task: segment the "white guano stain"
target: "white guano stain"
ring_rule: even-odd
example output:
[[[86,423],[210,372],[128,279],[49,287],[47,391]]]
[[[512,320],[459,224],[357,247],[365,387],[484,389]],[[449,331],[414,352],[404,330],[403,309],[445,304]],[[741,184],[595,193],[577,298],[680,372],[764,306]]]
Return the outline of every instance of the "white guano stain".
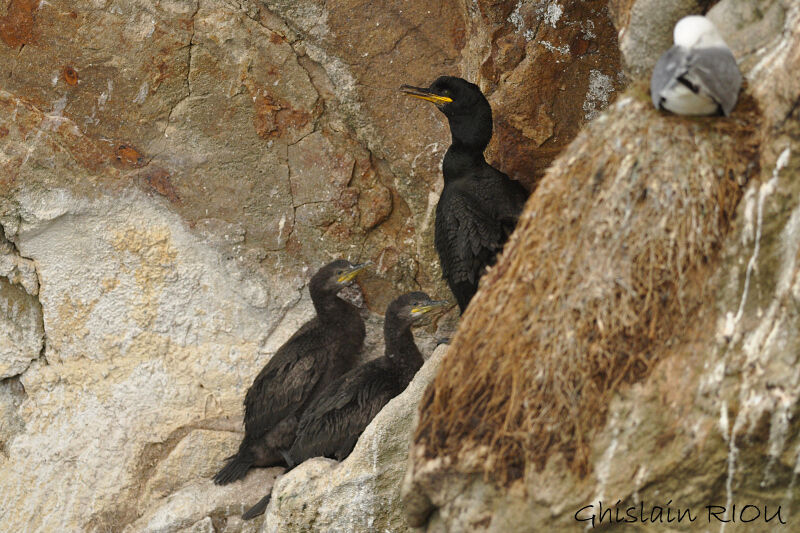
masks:
[[[752,272],[755,268],[759,253],[763,222],[763,209],[764,201],[776,190],[778,181],[778,174],[788,163],[792,151],[788,147],[778,156],[771,180],[761,184],[758,190],[758,195],[753,252],[746,268],[745,279],[739,306],[735,316],[726,325],[726,337],[731,338],[735,335],[737,327],[742,317],[747,300]],[[752,205],[748,203],[745,210],[746,226],[745,231],[753,235],[752,226]],[[749,202],[753,202],[754,192],[748,197]]]
[[[785,64],[787,55],[792,49],[793,40],[791,36],[792,33],[791,28],[795,28],[800,22],[800,10],[795,5],[788,9],[782,34],[775,39],[780,39],[779,44],[765,47],[758,51],[759,55],[768,49],[769,51],[750,71],[746,77],[753,82],[757,80],[765,79],[769,79],[769,73],[764,71],[770,71],[777,66],[781,66]]]
[[[144,102],[147,97],[149,90],[149,83],[145,80],[140,87],[136,96],[133,100],[134,103],[141,104]]]
[[[413,159],[410,166],[411,176],[414,177],[416,173],[416,167],[418,163],[419,158],[425,155],[435,155],[440,149],[438,142],[434,142],[425,146],[422,151],[417,154]]]
[[[594,39],[598,38],[594,31],[595,29],[594,21],[590,20],[585,21],[581,22],[580,26],[582,31],[583,36],[588,40]]]
[[[780,236],[782,260],[779,270],[776,274],[777,282],[773,299],[767,310],[757,310],[755,314],[759,322],[746,335],[741,345],[741,352],[744,356],[742,379],[738,395],[739,408],[734,423],[730,422],[727,401],[720,406],[719,429],[728,446],[726,490],[726,508],[730,510],[734,499],[733,486],[739,450],[736,441],[738,435],[754,431],[765,415],[770,414],[770,432],[766,448],[768,458],[762,474],[761,486],[768,487],[774,483],[774,467],[783,455],[789,436],[791,406],[797,403],[800,392],[800,368],[770,389],[760,387],[765,365],[780,352],[786,341],[783,325],[790,319],[785,309],[786,298],[793,295],[793,288],[800,278],[796,267],[800,236],[800,208],[792,212]],[[744,333],[739,330],[749,294],[751,278],[757,268],[762,236],[765,200],[780,188],[778,175],[789,163],[791,152],[787,146],[777,157],[771,178],[759,186],[751,188],[746,194],[742,246],[753,243],[753,250],[746,267],[744,284],[736,312],[728,312],[718,328],[718,335],[724,343],[739,342]],[[717,374],[717,368],[725,369],[724,357],[710,374]],[[721,382],[724,372],[720,371],[718,375],[708,380]],[[725,533],[725,523],[721,523],[720,532]],[[700,388],[711,390],[705,383]],[[732,518],[726,510],[725,519]],[[789,486],[795,485],[794,476]]]
[[[279,231],[278,239],[279,241],[282,239],[283,231],[285,227],[286,221],[286,216],[287,215],[283,214],[280,220],[278,225]]]
[[[114,86],[112,80],[108,79],[107,82],[107,90],[102,93],[98,98],[98,109],[103,110],[106,104],[112,93]]]
[[[604,492],[606,488],[611,472],[612,463],[619,444],[619,435],[620,431],[619,422],[619,415],[617,411],[613,411],[611,420],[607,426],[611,428],[612,436],[611,441],[600,459],[595,466],[595,470],[597,481],[597,488],[594,497],[591,502],[603,501],[606,498]]]
[[[152,18],[149,24],[149,28],[145,35],[145,38],[150,38],[153,34],[155,30],[156,26],[156,20]]]
[[[741,412],[737,416],[732,429],[730,426],[727,401],[722,403],[719,423],[722,436],[729,446],[727,462],[726,495],[725,518],[728,519],[728,514],[732,504],[733,496],[732,484],[735,473],[736,457],[738,453],[735,442],[735,438],[737,430],[740,424]],[[720,529],[720,533],[724,533],[725,523],[723,522]]]
[[[67,103],[67,96],[63,95],[62,97],[53,102],[53,106],[51,112],[44,115],[33,141],[29,143],[26,149],[26,154],[20,166],[24,166],[28,161],[33,152],[38,148],[42,135],[44,131],[56,131],[60,125],[70,120],[62,115]],[[77,126],[73,125],[73,132],[77,132]]]

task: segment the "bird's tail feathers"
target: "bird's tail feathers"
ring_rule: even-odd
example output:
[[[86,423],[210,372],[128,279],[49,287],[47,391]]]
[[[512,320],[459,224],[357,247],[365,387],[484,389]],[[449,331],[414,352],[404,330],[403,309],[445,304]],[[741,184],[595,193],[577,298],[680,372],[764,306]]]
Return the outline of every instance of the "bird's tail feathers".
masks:
[[[227,459],[228,463],[214,476],[213,480],[216,485],[225,485],[234,481],[244,478],[248,471],[254,464],[253,458],[242,454],[235,454]]]
[[[270,501],[271,497],[271,493],[265,496],[257,503],[249,509],[242,514],[242,520],[249,520],[264,513]]]
[[[292,458],[288,450],[280,449],[279,452],[283,458],[286,463],[288,470],[287,471],[292,469],[296,464]]]

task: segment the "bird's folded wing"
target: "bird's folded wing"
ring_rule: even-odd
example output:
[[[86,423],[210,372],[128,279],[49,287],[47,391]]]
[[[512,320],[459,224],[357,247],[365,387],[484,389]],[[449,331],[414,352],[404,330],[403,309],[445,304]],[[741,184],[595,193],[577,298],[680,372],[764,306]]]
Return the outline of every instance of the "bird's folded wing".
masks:
[[[742,82],[742,78],[734,57],[728,48],[716,47],[718,48],[704,48],[692,51],[688,58],[688,71],[682,76],[699,89],[701,93],[706,94],[721,106],[725,115],[729,115],[736,103],[740,87]]]
[[[310,420],[332,410],[339,409],[351,401],[356,390],[360,383],[368,381],[367,372],[369,368],[366,364],[349,372],[327,385],[307,408],[301,419],[300,426]]]
[[[651,78],[651,96],[653,104],[656,108],[660,108],[662,92],[687,73],[689,67],[688,63],[689,53],[687,49],[677,46],[673,46],[659,58],[654,68]]]
[[[506,237],[502,221],[495,217],[487,205],[482,205],[476,200],[464,194],[453,194],[440,198],[440,207],[437,211],[437,240],[436,245],[441,254],[442,269],[447,278],[457,282],[464,281],[476,283],[483,267],[490,263],[496,254],[502,247]]]
[[[392,397],[393,391],[388,389],[381,379],[373,379],[365,373],[361,373],[348,380],[339,380],[336,384],[336,389],[318,400],[305,412],[298,427],[297,438],[291,452],[292,458],[297,461],[320,455],[331,456],[342,453],[346,455],[361,433],[380,410]]]
[[[285,361],[277,361],[271,368],[269,363],[255,381],[245,397],[245,426],[247,434],[255,438],[265,433],[281,420],[292,413],[306,401],[322,375],[319,366],[315,364],[317,357],[307,351],[301,356]],[[280,353],[273,357],[279,357]]]

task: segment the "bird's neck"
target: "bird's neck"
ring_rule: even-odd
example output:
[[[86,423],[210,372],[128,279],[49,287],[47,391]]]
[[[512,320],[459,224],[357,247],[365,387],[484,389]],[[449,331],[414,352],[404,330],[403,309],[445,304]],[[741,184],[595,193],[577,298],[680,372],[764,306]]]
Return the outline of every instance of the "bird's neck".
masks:
[[[474,149],[459,143],[454,142],[448,149],[443,159],[442,168],[445,183],[449,182],[470,174],[476,169],[481,167],[486,162],[483,153],[483,149]]]
[[[385,349],[385,356],[395,370],[402,381],[406,382],[410,381],[422,365],[424,361],[421,353],[415,343],[413,335],[409,326],[404,327],[387,321],[384,325]]]
[[[353,314],[358,312],[356,307],[340,298],[335,294],[323,291],[311,290],[311,296],[314,307],[320,320],[327,322],[336,322],[349,317]]]
[[[467,175],[473,175],[475,170],[486,164],[483,154],[492,136],[492,122],[491,109],[486,101],[485,105],[480,105],[471,114],[448,115],[452,141],[443,160],[443,172],[445,183]]]
[[[487,102],[485,106],[480,106],[471,113],[467,114],[447,115],[453,144],[454,145],[462,146],[469,151],[483,153],[492,136],[492,120],[491,109]]]

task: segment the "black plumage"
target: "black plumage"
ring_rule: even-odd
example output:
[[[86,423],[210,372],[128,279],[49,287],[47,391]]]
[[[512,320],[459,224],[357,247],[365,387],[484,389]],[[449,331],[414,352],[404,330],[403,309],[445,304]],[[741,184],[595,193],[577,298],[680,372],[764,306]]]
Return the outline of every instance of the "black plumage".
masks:
[[[423,364],[423,357],[416,345],[411,330],[411,325],[426,313],[447,303],[432,300],[423,292],[412,292],[399,297],[389,305],[385,314],[384,327],[385,351],[384,356],[368,362],[342,376],[328,386],[303,414],[300,420],[296,439],[288,454],[294,463],[298,463],[310,457],[325,456],[341,460],[351,452],[358,438],[369,423],[388,401],[402,392]]]
[[[305,323],[271,358],[255,379],[244,399],[245,415],[245,436],[236,454],[228,458],[228,463],[214,476],[214,483],[221,485],[243,478],[252,466],[276,466],[285,464],[281,450],[287,449],[294,440],[299,418],[309,403],[314,400],[327,385],[355,366],[365,338],[365,325],[357,308],[337,296],[338,292],[350,283],[365,265],[354,265],[344,260],[337,260],[320,269],[311,279],[309,288],[313,304],[317,313],[316,317]]]
[[[494,263],[498,254],[515,227],[528,195],[523,186],[487,163],[483,154],[492,136],[492,114],[490,105],[478,86],[456,77],[441,76],[428,89],[404,85],[402,89],[406,94],[435,103],[448,119],[452,140],[442,163],[444,187],[436,209],[435,234],[434,244],[439,256],[444,276],[460,307],[462,313],[477,290],[479,280],[486,268]]]
[[[301,416],[296,439],[286,455],[290,467],[312,457],[323,456],[341,460],[350,454],[357,440],[369,423],[388,402],[403,391],[422,365],[423,358],[414,341],[411,326],[424,314],[448,303],[432,300],[423,292],[414,292],[403,295],[392,302],[386,311],[384,324],[385,356],[370,361],[347,373],[328,385]],[[247,520],[263,513],[270,499],[269,494],[242,515]]]

